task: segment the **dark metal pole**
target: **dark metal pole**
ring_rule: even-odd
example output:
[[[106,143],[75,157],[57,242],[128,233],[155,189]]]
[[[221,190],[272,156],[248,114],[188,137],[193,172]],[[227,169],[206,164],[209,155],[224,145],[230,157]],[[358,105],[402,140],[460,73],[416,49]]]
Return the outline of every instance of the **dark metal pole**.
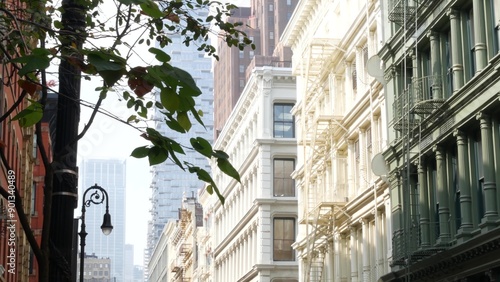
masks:
[[[84,205],[82,201],[82,207],[81,224],[81,228],[79,233],[80,237],[80,282],[84,282],[84,265],[85,247],[86,235],[88,234],[85,229],[85,203]]]
[[[109,198],[107,193],[105,189],[96,184],[85,190],[82,198],[81,221],[81,226],[79,234],[80,236],[80,282],[84,282],[84,265],[86,237],[88,233],[86,232],[85,217],[86,207],[88,207],[92,204],[99,205],[97,204],[102,204],[105,199],[106,211],[104,217],[103,225],[101,227],[103,230],[103,234],[108,235],[111,231],[109,231],[110,228],[112,230],[111,219],[109,213]],[[85,200],[87,193],[92,190],[95,190],[90,196],[88,200]],[[104,230],[108,228],[109,233]]]

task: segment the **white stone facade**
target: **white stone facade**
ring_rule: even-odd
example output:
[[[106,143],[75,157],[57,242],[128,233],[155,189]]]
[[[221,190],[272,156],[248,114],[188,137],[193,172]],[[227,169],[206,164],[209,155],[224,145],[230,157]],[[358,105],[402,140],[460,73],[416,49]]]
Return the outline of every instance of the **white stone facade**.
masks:
[[[204,273],[204,281],[231,282],[237,281],[282,282],[298,281],[298,267],[295,254],[291,246],[295,238],[297,230],[297,200],[293,180],[290,176],[296,162],[296,143],[294,122],[290,111],[294,105],[296,94],[295,80],[289,68],[260,67],[254,70],[234,110],[213,147],[217,150],[224,150],[230,157],[231,162],[240,174],[241,183],[223,174],[213,162],[212,169],[214,179],[225,199],[224,206],[214,194],[208,197],[201,196],[206,220],[213,227],[202,236],[203,245],[199,247],[206,253],[205,262],[209,259],[206,267],[212,270]]]
[[[297,103],[293,111],[297,123],[298,158],[297,167],[293,175],[296,181],[299,201],[299,232],[295,247],[299,261],[300,281],[376,281],[382,275],[389,272],[388,258],[391,252],[390,229],[390,209],[389,191],[382,177],[375,176],[371,169],[372,158],[386,148],[387,125],[382,84],[368,74],[367,61],[376,54],[379,48],[380,26],[380,10],[378,1],[366,0],[319,0],[315,1],[300,1],[282,37],[284,44],[291,47],[294,54],[292,61],[293,74],[297,77]]]

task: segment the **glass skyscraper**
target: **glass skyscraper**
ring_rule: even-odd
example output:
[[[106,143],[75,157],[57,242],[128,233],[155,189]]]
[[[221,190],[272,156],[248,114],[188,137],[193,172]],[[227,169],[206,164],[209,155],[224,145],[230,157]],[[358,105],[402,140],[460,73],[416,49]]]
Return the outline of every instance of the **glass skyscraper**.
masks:
[[[155,113],[155,126],[156,130],[181,144],[190,146],[190,137],[202,137],[212,143],[213,139],[213,79],[211,69],[211,58],[206,56],[205,52],[196,50],[202,42],[192,42],[188,48],[182,42],[184,38],[175,33],[170,37],[173,41],[162,50],[171,56],[171,64],[189,72],[202,92],[201,96],[195,97],[196,109],[203,111],[203,117],[204,127],[192,119],[193,126],[187,134],[182,134],[168,128],[164,121],[164,115],[158,112]],[[205,185],[195,175],[181,169],[168,160],[163,163],[152,167],[152,194],[151,198],[152,206],[151,211],[152,215],[148,237],[148,244],[145,256],[146,262],[158,239],[165,224],[170,220],[178,219],[178,210],[181,206],[183,195],[190,197]],[[181,162],[185,161],[210,171],[208,160],[203,156],[193,151],[186,150],[186,156],[179,157]],[[206,18],[209,12],[204,10],[193,10],[195,17]],[[159,94],[156,97],[159,102]]]
[[[109,197],[109,210],[113,227],[111,234],[107,236],[103,234],[100,228],[102,224],[105,211],[105,203],[97,205],[92,204],[86,208],[85,219],[87,236],[86,239],[85,254],[90,255],[94,254],[100,258],[110,258],[111,262],[111,277],[112,281],[125,281],[123,276],[124,270],[125,230],[125,212],[126,196],[125,192],[126,184],[126,166],[124,160],[97,159],[84,159],[80,168],[80,175],[82,179],[80,190],[80,197],[82,197],[85,190],[96,184],[105,189]],[[91,196],[92,190],[86,196],[86,201]]]

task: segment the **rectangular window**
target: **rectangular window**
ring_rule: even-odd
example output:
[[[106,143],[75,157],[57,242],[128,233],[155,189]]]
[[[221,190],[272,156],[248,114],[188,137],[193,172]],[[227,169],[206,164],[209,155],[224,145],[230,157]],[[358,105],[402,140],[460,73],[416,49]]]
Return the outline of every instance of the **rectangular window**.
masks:
[[[491,16],[492,18],[492,25],[490,29],[493,33],[493,53],[496,54],[500,52],[500,3],[496,0],[490,0],[490,10],[492,14]]]
[[[274,39],[274,32],[270,31],[272,32],[269,32],[269,39]]]
[[[239,65],[239,72],[242,73],[244,72],[244,65]]]
[[[371,127],[367,129],[365,133],[366,139],[366,163],[366,167],[369,168],[371,167],[371,164],[373,152],[372,132]],[[370,177],[373,174],[369,173]]]
[[[445,54],[444,62],[446,70],[446,87],[444,90],[443,96],[447,98],[451,96],[453,92],[453,78],[452,59],[451,38],[451,31],[447,31],[449,32],[444,36],[444,50]]]
[[[475,49],[474,29],[473,16],[473,10],[471,9],[465,14],[466,18],[466,35],[467,41],[466,39],[467,49],[471,51],[469,51],[468,62],[470,66],[467,70],[469,79],[473,77],[475,74],[476,70]]]
[[[34,261],[35,259],[33,250],[30,247],[29,263],[29,274],[35,274],[34,263]]]
[[[242,59],[244,58],[244,51],[239,51],[239,58]]]
[[[353,94],[355,95],[355,94],[357,90],[357,74],[356,65],[354,62],[351,66],[351,78]]]
[[[292,5],[292,1],[291,0],[287,0],[287,5],[290,6]]]
[[[274,5],[273,4],[269,4],[269,10],[270,12],[274,11]]]
[[[291,110],[294,104],[275,104],[274,109],[273,122],[274,122],[273,126],[274,138],[294,138],[294,118],[292,114],[291,115]]]
[[[273,261],[295,261],[295,255],[292,246],[295,240],[295,218],[273,218]]]
[[[295,163],[294,159],[275,159],[273,166],[273,176],[274,180],[273,189],[273,193],[275,197],[295,197],[295,185],[294,181],[291,176],[294,169]]]
[[[36,182],[33,182],[32,186],[31,199],[31,215],[36,215]]]

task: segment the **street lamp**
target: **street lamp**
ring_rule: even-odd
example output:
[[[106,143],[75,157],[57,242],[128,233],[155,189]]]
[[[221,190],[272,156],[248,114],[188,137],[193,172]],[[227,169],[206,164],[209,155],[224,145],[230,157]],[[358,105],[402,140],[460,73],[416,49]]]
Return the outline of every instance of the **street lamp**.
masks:
[[[106,199],[106,211],[103,218],[103,222],[101,226],[101,229],[104,235],[109,235],[112,231],[113,227],[111,223],[111,217],[109,213],[109,198],[107,193],[105,189],[96,184],[90,187],[84,192],[82,200],[81,221],[81,226],[79,234],[80,238],[80,282],[84,282],[84,259],[85,239],[87,234],[85,228],[85,217],[86,207],[90,207],[91,204],[102,204]],[[87,193],[94,190],[89,199],[85,200]]]

